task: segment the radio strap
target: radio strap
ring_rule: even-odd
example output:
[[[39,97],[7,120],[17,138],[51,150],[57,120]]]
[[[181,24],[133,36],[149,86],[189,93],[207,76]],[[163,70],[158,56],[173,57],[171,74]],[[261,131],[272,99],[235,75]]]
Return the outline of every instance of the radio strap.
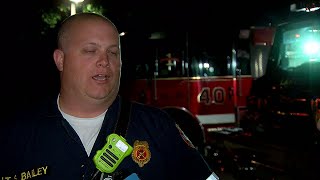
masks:
[[[120,135],[125,138],[127,132],[128,126],[130,120],[131,108],[132,103],[128,99],[121,97],[120,98],[120,110],[118,116],[118,120],[115,129],[115,133],[119,135]]]
[[[115,126],[115,128],[114,133],[115,133],[125,138],[128,128],[129,120],[130,122],[131,108],[132,104],[130,100],[127,99],[120,96],[118,97],[120,98],[119,105],[120,103],[119,107],[118,120]],[[129,172],[128,172],[124,170],[122,171],[116,171],[112,173],[101,173],[99,180],[103,180],[107,179],[110,180],[114,180],[123,179],[129,175]],[[93,177],[92,179],[96,179],[94,178],[97,177],[97,173],[99,173],[99,171],[97,171],[97,172]]]
[[[120,98],[120,110],[118,116],[118,120],[115,129],[115,133],[125,138],[128,129],[128,125],[130,120],[131,111],[131,107],[132,103],[128,99],[121,97]],[[125,171],[126,170],[122,170],[120,171],[116,171],[112,173],[112,178],[110,178],[110,173],[109,176],[110,180],[121,180],[128,176],[129,176],[129,172]]]

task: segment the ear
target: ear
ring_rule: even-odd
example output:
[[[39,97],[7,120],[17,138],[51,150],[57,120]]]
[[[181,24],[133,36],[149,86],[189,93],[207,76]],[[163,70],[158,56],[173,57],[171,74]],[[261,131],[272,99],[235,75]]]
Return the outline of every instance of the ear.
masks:
[[[53,56],[56,66],[59,71],[63,71],[63,67],[64,55],[63,51],[59,49],[56,49],[53,54]]]

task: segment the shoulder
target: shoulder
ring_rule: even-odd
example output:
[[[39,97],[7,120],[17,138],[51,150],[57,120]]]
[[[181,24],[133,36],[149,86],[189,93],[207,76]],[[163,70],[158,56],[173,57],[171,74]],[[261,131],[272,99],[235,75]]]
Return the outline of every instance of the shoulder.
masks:
[[[132,104],[132,109],[135,113],[148,114],[152,116],[156,115],[159,116],[157,115],[164,116],[168,116],[168,114],[164,111],[161,109],[160,108],[148,105],[136,102],[133,101]]]
[[[172,123],[173,121],[173,120],[168,113],[161,109],[160,108],[148,105],[135,102],[132,102],[132,114],[135,116],[144,117],[148,117],[146,118],[158,121],[163,121],[167,122],[168,121]]]
[[[159,130],[163,132],[171,128],[176,128],[175,125],[175,121],[171,118],[169,114],[163,110],[159,108],[135,102],[132,102],[131,116],[131,120],[133,124],[147,128],[151,130],[152,129],[156,131],[160,131]]]

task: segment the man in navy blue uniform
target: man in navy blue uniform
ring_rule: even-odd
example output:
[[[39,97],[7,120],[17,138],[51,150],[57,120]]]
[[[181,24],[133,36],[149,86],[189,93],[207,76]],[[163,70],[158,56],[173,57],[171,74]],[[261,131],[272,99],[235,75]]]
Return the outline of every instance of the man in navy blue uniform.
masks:
[[[63,22],[58,33],[58,46],[52,55],[60,75],[60,92],[56,97],[41,104],[36,108],[30,109],[21,114],[1,128],[1,144],[0,175],[1,179],[43,179],[62,180],[83,179],[87,180],[107,177],[111,179],[123,179],[127,176],[134,174],[136,179],[210,179],[218,179],[198,152],[192,145],[172,119],[163,111],[157,108],[132,102],[130,110],[121,112],[122,104],[127,102],[118,94],[120,83],[122,61],[121,60],[119,33],[113,23],[105,17],[92,13],[79,13],[68,18]],[[103,148],[109,135],[115,132],[116,127],[125,129],[124,141],[132,147],[132,152],[124,158],[116,170],[103,177],[104,173],[97,170],[96,164],[93,160],[97,152]],[[127,113],[129,118],[124,127],[119,126],[119,115]],[[122,142],[120,150],[128,148]]]

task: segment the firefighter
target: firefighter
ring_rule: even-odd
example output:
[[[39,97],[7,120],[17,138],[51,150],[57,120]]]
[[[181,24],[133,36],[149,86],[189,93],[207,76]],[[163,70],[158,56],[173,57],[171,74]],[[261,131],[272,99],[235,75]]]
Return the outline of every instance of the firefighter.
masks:
[[[34,108],[28,108],[24,111],[20,111],[18,115],[3,126],[0,132],[1,143],[0,174],[1,179],[32,179],[36,178],[43,179],[63,180],[80,179],[122,179],[128,176],[132,176],[138,179],[218,179],[196,149],[175,123],[165,112],[153,107],[124,100],[118,93],[119,89],[122,63],[121,59],[119,34],[117,29],[111,21],[103,16],[92,13],[80,13],[69,17],[63,22],[58,34],[58,46],[53,55],[55,64],[60,74],[60,90],[56,97],[40,104]],[[115,139],[109,139],[110,135],[120,129],[125,133]],[[111,148],[104,151],[98,161],[94,158],[104,147]],[[119,113],[125,103],[129,103],[128,108]],[[104,172],[100,165],[114,170]],[[127,114],[127,119],[120,121],[123,114]],[[131,146],[132,150],[127,156],[121,155],[127,153]],[[119,166],[113,167],[119,162]]]

